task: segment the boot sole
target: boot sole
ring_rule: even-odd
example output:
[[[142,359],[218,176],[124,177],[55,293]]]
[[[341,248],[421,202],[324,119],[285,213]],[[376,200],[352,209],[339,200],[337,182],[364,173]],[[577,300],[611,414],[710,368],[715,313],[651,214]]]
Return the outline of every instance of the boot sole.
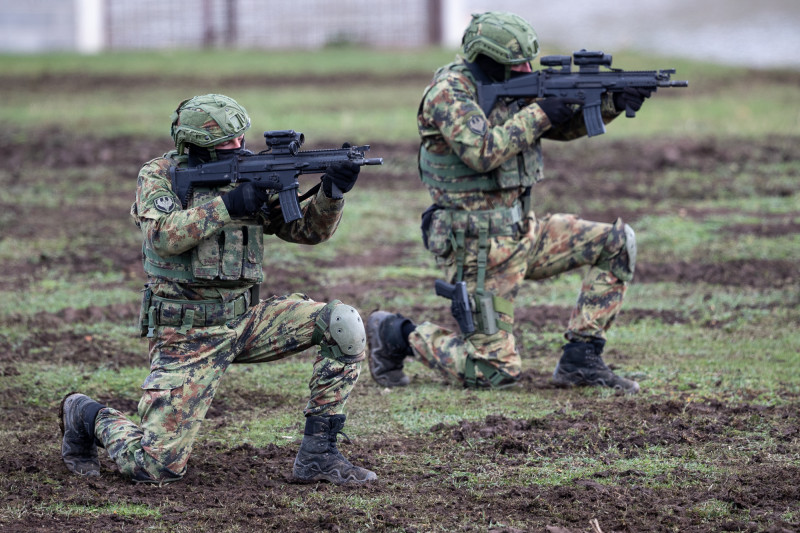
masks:
[[[311,469],[295,464],[293,472],[293,478],[298,481],[309,483],[319,481],[326,481],[337,485],[350,484],[363,484],[378,478],[373,472],[373,478],[362,479],[352,478],[345,478],[336,472],[336,474],[332,474],[322,472],[316,469]]]
[[[580,386],[601,386],[615,389],[627,394],[635,394],[639,392],[640,388],[637,382],[629,380],[632,385],[627,388],[620,385],[610,385],[604,380],[600,379],[591,381],[586,379],[581,372],[577,372],[566,374],[556,374],[555,371],[551,381],[556,387],[569,388]],[[572,380],[573,376],[577,379]]]

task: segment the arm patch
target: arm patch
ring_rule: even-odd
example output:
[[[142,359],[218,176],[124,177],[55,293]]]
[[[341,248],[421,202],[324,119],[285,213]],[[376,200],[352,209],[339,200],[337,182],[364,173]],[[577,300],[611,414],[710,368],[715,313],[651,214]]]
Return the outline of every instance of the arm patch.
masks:
[[[176,203],[171,195],[167,194],[156,197],[153,201],[154,207],[158,210],[164,213],[168,214],[175,210],[176,206]]]
[[[487,128],[487,123],[486,119],[484,115],[478,112],[471,114],[467,120],[467,125],[468,129],[477,135],[482,136],[486,134]]]

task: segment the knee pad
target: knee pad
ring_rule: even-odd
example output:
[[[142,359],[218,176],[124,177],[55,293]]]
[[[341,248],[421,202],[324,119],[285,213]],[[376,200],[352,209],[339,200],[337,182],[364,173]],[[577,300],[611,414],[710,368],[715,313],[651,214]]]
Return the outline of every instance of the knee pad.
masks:
[[[365,358],[366,338],[364,323],[356,309],[337,300],[335,300],[325,306],[318,316],[312,338],[313,343],[320,344],[322,353],[326,357],[344,363],[353,363],[361,361]]]
[[[630,226],[618,218],[613,225],[605,245],[596,264],[596,267],[609,271],[622,281],[626,282],[632,280],[635,269],[637,252],[635,232]]]
[[[620,279],[624,281],[630,281],[633,277],[636,262],[637,252],[636,239],[634,231],[628,224],[624,224],[625,240],[626,238],[624,249],[627,255],[626,265],[622,261],[619,270],[618,268],[619,273],[614,270],[614,265],[612,262],[612,272]],[[623,278],[622,275],[626,275],[627,272],[628,279]]]

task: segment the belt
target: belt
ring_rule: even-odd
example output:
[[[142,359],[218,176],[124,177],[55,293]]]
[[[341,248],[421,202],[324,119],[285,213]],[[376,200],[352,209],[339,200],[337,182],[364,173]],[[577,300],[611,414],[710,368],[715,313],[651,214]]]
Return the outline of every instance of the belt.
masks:
[[[244,314],[248,310],[250,291],[247,291],[227,303],[220,300],[182,300],[170,299],[152,295],[151,302],[148,312],[148,322],[151,329],[157,326],[168,326],[179,327],[179,332],[184,334],[194,327],[208,327],[221,325]]]
[[[525,215],[521,202],[517,201],[510,207],[500,207],[492,209],[467,211],[468,210],[444,209],[451,221],[451,230],[456,237],[459,231],[463,232],[466,237],[480,237],[482,227],[489,237],[518,235],[521,230],[521,223]]]

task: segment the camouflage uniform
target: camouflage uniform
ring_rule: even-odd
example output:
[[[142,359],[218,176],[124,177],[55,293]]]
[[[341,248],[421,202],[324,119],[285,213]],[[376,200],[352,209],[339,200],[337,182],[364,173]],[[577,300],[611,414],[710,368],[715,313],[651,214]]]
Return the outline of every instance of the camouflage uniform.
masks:
[[[145,164],[139,173],[136,197],[130,215],[143,234],[142,259],[148,282],[143,293],[140,321],[142,334],[150,338],[150,373],[142,385],[143,393],[138,406],[140,424],[76,391],[65,395],[58,412],[62,436],[61,455],[68,470],[80,476],[100,476],[99,447],[105,447],[122,472],[136,481],[160,483],[180,479],[185,473],[192,446],[221,379],[230,364],[275,361],[319,345],[319,353],[313,365],[303,438],[293,465],[294,478],[304,481],[327,481],[338,484],[364,483],[378,478],[375,473],[350,463],[337,449],[337,437],[345,425],[344,406],[358,378],[366,347],[365,328],[357,310],[336,300],[327,304],[316,302],[301,294],[258,299],[258,288],[263,279],[264,233],[293,243],[316,244],[328,239],[336,230],[345,201],[340,196],[353,188],[359,173],[359,165],[349,160],[328,164],[318,186],[305,193],[300,211],[287,223],[271,186],[248,181],[212,188],[190,187],[183,199],[172,189],[172,180],[184,166],[204,172],[203,164],[235,158],[240,162],[253,154],[244,150],[244,134],[251,124],[245,108],[226,95],[205,94],[182,101],[172,116],[171,133],[177,149]]]
[[[567,141],[587,134],[580,114],[554,128],[540,107],[529,102],[498,101],[487,117],[477,104],[476,80],[462,59],[458,59],[438,70],[424,95],[417,118],[421,142],[420,174],[437,209],[432,214],[426,244],[450,281],[464,279],[471,295],[479,286],[480,231],[483,225],[485,264],[484,290],[494,295],[499,330],[491,335],[477,333],[467,337],[429,322],[420,323],[407,339],[413,350],[423,363],[457,382],[465,380],[465,365],[469,358],[478,362],[477,379],[484,384],[480,361],[486,361],[485,369],[499,370],[503,381],[514,381],[521,372],[520,358],[511,329],[514,323],[513,306],[521,281],[547,278],[586,265],[592,265],[584,280],[566,332],[567,340],[580,341],[591,338],[602,338],[620,308],[627,284],[612,273],[610,262],[623,262],[624,225],[620,219],[613,224],[590,222],[571,215],[550,214],[538,219],[530,209],[529,188],[542,179],[542,138]],[[619,114],[609,96],[603,100],[602,115],[606,124]],[[485,180],[478,190],[460,190],[456,183],[477,179]],[[462,163],[453,165],[454,156]]]
[[[197,285],[150,276],[148,287],[159,306],[157,322],[171,324],[155,326],[150,343],[150,373],[142,386],[143,394],[138,409],[142,424],[136,425],[112,407],[101,410],[96,420],[95,435],[124,473],[139,481],[162,481],[180,478],[184,474],[194,439],[217,390],[219,382],[230,364],[274,361],[300,352],[317,344],[333,344],[327,332],[318,340],[318,322],[325,323],[337,302],[327,304],[313,301],[301,293],[250,302],[250,286],[261,281],[262,231],[290,242],[316,244],[329,238],[338,226],[344,201],[327,198],[321,190],[305,205],[303,218],[288,224],[279,217],[254,225],[231,219],[219,195],[230,189],[196,192],[187,210],[182,209],[170,186],[169,170],[179,159],[172,153],[147,163],[141,170],[132,215],[143,233],[145,261],[153,257],[152,252],[165,256],[195,251],[202,246],[218,245],[218,235],[225,234],[225,253],[238,246],[240,258],[244,247],[253,260],[248,279],[241,279],[233,270],[242,270],[242,263],[228,265],[211,252],[224,271],[230,270],[232,281],[219,280],[224,274],[215,273],[216,280]],[[319,354],[314,364],[310,399],[305,409],[307,415],[339,415],[359,375],[363,352],[356,356],[336,359]],[[193,301],[217,301],[218,305],[198,305],[196,310],[206,312],[203,319],[198,312],[189,324],[185,324],[186,304]],[[197,327],[203,322],[212,326]]]

